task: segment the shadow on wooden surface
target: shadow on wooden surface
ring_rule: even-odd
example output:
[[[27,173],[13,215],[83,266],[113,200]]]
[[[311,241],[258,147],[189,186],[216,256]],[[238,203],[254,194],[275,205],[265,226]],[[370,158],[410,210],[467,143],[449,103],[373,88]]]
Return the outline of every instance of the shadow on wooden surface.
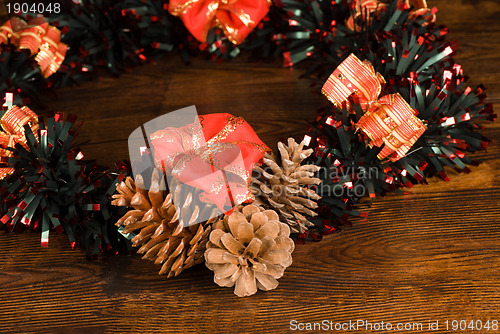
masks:
[[[86,262],[83,253],[71,250],[64,236],[51,236],[49,249],[41,248],[38,233],[0,234],[0,332],[27,332],[32,331],[70,333],[159,332],[290,332],[290,321],[306,322],[364,320],[372,322],[414,322],[423,323],[423,330],[410,332],[428,332],[428,320],[439,321],[441,332],[445,332],[444,320],[499,320],[500,294],[500,191],[499,148],[500,128],[498,124],[488,124],[485,133],[496,142],[488,151],[475,155],[486,162],[467,175],[454,175],[449,183],[435,179],[427,186],[413,187],[411,195],[392,195],[376,200],[367,219],[354,221],[354,225],[320,242],[298,246],[294,254],[294,262],[285,274],[276,290],[241,299],[212,283],[213,275],[204,265],[187,271],[177,278],[168,280],[157,275],[158,267],[138,256],[102,256],[95,262]],[[131,131],[152,118],[194,103],[200,113],[226,112],[244,117],[267,144],[274,148],[278,138],[303,134],[306,120],[315,117],[315,110],[326,102],[319,94],[313,94],[308,81],[298,79],[301,70],[281,69],[278,64],[249,64],[238,61],[221,65],[195,58],[191,66],[184,66],[175,55],[172,59],[137,68],[117,79],[109,78],[58,91],[58,98],[46,97],[45,102],[49,109],[73,113],[85,120],[79,138],[93,142],[85,148],[86,157],[108,164],[127,157],[126,139]],[[489,89],[490,101],[500,108],[500,20],[500,5],[497,1],[429,0],[431,6],[439,6],[438,22],[449,26],[453,38],[459,39],[461,51],[457,59],[471,79],[471,84],[484,83]]]

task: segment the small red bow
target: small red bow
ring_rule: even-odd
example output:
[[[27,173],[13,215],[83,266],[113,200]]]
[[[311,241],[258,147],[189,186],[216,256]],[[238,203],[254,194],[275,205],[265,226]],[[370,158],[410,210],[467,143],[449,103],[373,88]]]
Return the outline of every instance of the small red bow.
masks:
[[[355,0],[354,5],[354,13],[346,22],[346,27],[351,30],[359,30],[359,26],[357,22],[366,15],[374,14],[377,15],[386,10],[387,5],[383,1],[375,0]],[[398,0],[398,8],[406,9],[409,8],[413,8],[410,14],[410,19],[414,19],[420,16],[422,17],[426,17],[426,24],[429,23],[435,22],[436,17],[435,12],[438,10],[428,8],[427,5],[426,0]]]
[[[151,135],[151,142],[154,148],[154,154],[157,166],[161,168],[184,184],[203,190],[200,196],[201,201],[216,204],[222,212],[230,212],[231,208],[253,198],[249,188],[253,165],[261,160],[265,152],[270,150],[259,138],[248,123],[243,118],[233,116],[229,114],[211,114],[198,117],[200,121],[180,128],[174,128],[170,127],[156,132]]]
[[[60,41],[61,37],[61,33],[58,28],[49,25],[44,18],[38,17],[31,20],[27,23],[23,20],[17,17],[13,17],[0,27],[0,44],[8,43],[9,41],[20,49],[28,49],[35,58],[40,67],[42,74],[46,78],[57,72],[65,58],[68,46]]]
[[[17,106],[11,106],[0,119],[0,125],[4,131],[0,131],[0,157],[5,159],[12,156],[12,151],[4,149],[8,147],[13,148],[17,142],[28,149],[25,135],[24,126],[28,124],[31,128],[35,136],[37,136],[39,127],[38,121],[38,117],[32,110],[25,106],[21,108]],[[3,179],[12,174],[14,170],[13,168],[0,168],[0,179]]]
[[[403,158],[420,136],[424,133],[427,128],[421,120],[416,117],[417,113],[399,94],[388,95],[378,98],[381,91],[381,84],[386,82],[380,74],[375,72],[371,63],[367,61],[362,62],[352,53],[337,68],[330,76],[322,88],[322,93],[335,105],[340,108],[344,103],[350,108],[348,98],[354,94],[358,99],[365,113],[359,120],[356,126],[362,130],[370,139],[369,145],[380,147],[385,144],[378,156],[379,160],[388,157],[392,162]]]
[[[208,32],[211,28],[220,27],[229,40],[236,45],[242,43],[245,39],[257,25],[267,14],[271,2],[267,0],[172,0],[169,4],[169,11],[172,15],[181,17],[186,27],[196,39],[202,42],[206,41]]]

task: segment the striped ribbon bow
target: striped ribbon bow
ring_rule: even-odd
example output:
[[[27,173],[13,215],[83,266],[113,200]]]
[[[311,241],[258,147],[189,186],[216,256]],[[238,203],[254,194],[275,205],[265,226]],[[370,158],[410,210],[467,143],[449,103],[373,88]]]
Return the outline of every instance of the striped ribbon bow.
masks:
[[[28,49],[32,55],[36,55],[35,58],[40,68],[42,75],[46,78],[57,72],[64,61],[68,46],[61,42],[61,31],[57,28],[51,25],[42,17],[37,17],[27,22],[18,17],[14,17],[4,23],[0,28],[0,44],[4,44],[11,43],[20,49]]]
[[[367,61],[361,61],[352,53],[337,68],[330,76],[322,88],[322,93],[338,108],[345,104],[350,108],[349,96],[355,95],[365,112],[355,126],[362,130],[369,138],[369,146],[383,147],[378,155],[379,159],[387,158],[392,161],[396,161],[404,157],[416,141],[427,129],[424,123],[415,115],[419,114],[398,94],[388,95],[378,98],[381,92],[381,85],[386,82],[381,75],[375,72],[371,63]]]
[[[29,125],[37,138],[37,135],[39,126],[38,121],[38,117],[32,110],[25,106],[21,108],[15,105],[6,111],[0,119],[0,125],[3,131],[0,131],[0,159],[3,160],[12,156],[13,152],[5,148],[13,148],[18,143],[28,149],[24,128],[25,125]],[[14,168],[0,168],[0,180],[4,179],[14,172]]]
[[[356,0],[352,3],[353,9],[353,13],[346,21],[346,26],[348,29],[353,31],[362,29],[359,25],[359,20],[366,20],[366,15],[370,15],[373,14],[378,17],[383,12],[387,10],[387,1],[383,0]],[[437,10],[436,8],[431,9],[427,7],[426,0],[398,0],[398,8],[403,9],[411,8],[409,19],[415,19],[418,17],[424,17],[425,19],[424,25],[426,24],[435,22],[436,18],[435,14]]]

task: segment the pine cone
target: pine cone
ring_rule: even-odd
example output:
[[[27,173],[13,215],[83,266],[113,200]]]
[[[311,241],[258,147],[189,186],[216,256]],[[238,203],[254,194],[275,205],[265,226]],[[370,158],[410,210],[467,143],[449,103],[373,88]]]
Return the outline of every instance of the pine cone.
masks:
[[[212,224],[216,219],[215,215],[217,211],[213,206],[206,205],[202,210],[211,210],[207,212],[203,211],[202,215],[209,214],[212,218],[205,223],[189,224],[200,215],[200,208],[191,200],[199,195],[200,190],[184,185],[180,188],[173,183],[168,186],[175,192],[182,192],[174,194],[165,192],[164,181],[159,171],[155,169],[152,175],[150,190],[145,190],[144,181],[141,175],[137,175],[135,182],[131,177],[127,177],[125,181],[117,185],[118,194],[113,195],[112,205],[133,207],[123,217],[119,219],[116,225],[125,227],[122,233],[140,232],[132,239],[133,247],[140,247],[137,253],[144,254],[143,259],[148,259],[158,264],[164,263],[159,274],[167,274],[167,278],[180,274],[183,270],[203,262],[203,255]],[[179,220],[179,212],[194,212],[186,228]],[[183,200],[182,205],[174,205],[173,198]],[[181,211],[175,209],[179,207]]]
[[[304,233],[310,227],[315,225],[302,214],[304,214],[314,217],[318,214],[312,210],[318,207],[317,202],[321,197],[312,190],[305,187],[309,185],[320,184],[322,180],[313,177],[315,173],[319,171],[320,167],[315,165],[301,165],[302,161],[308,157],[313,153],[313,149],[303,150],[304,142],[297,144],[294,139],[288,138],[288,147],[279,141],[278,145],[281,161],[281,166],[277,161],[276,156],[267,154],[263,157],[263,166],[254,166],[251,187],[252,192],[255,197],[255,204],[276,210],[279,214],[280,220],[290,225],[292,232],[297,233]]]
[[[235,286],[234,293],[240,297],[252,295],[257,292],[257,288],[266,291],[276,288],[278,284],[277,279],[283,276],[285,268],[291,265],[292,261],[291,253],[294,249],[294,241],[289,237],[290,229],[288,225],[280,222],[277,212],[270,210],[265,210],[261,207],[252,204],[244,206],[238,206],[232,214],[214,223],[205,254],[206,266],[214,272],[214,282],[221,286],[228,287]]]

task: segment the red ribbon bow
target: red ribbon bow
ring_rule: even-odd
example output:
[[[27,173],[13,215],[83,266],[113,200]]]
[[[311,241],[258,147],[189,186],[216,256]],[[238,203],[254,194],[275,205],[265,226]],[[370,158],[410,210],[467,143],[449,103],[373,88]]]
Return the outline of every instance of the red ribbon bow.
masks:
[[[17,106],[11,106],[0,119],[0,125],[4,131],[0,131],[0,157],[4,159],[7,158],[12,157],[13,152],[4,148],[8,147],[13,148],[17,142],[28,149],[25,135],[24,126],[28,124],[31,128],[36,137],[37,136],[39,127],[38,121],[38,117],[32,110],[25,106],[21,108]],[[0,168],[0,179],[3,179],[15,172],[13,168]]]
[[[378,98],[381,91],[381,84],[386,82],[380,74],[375,72],[371,63],[367,61],[362,62],[352,53],[337,68],[330,76],[322,88],[322,92],[335,106],[339,107],[345,104],[350,108],[348,98],[354,94],[358,99],[365,113],[356,124],[370,139],[369,145],[380,147],[385,144],[378,156],[379,160],[387,157],[392,161],[396,161],[405,156],[408,151],[427,128],[421,120],[416,117],[417,113],[399,94],[388,95]]]
[[[208,32],[211,28],[220,27],[229,40],[236,45],[242,43],[245,39],[257,25],[267,14],[271,2],[267,0],[172,0],[169,4],[169,11],[172,15],[181,17],[186,27],[196,39],[202,42],[206,41]]]
[[[385,11],[387,6],[385,2],[377,0],[356,0],[353,4],[354,12],[346,22],[346,27],[351,30],[359,30],[360,28],[357,22],[366,15],[370,16],[371,14],[380,15],[381,12]],[[413,9],[410,14],[410,19],[414,19],[419,16],[426,17],[426,24],[429,23],[435,22],[436,17],[435,12],[438,10],[428,8],[427,5],[426,0],[398,0],[398,8],[405,9],[413,7]]]
[[[43,76],[46,78],[57,72],[65,58],[68,46],[61,42],[61,33],[59,29],[48,24],[44,18],[38,17],[31,20],[27,23],[23,20],[17,17],[13,17],[0,27],[0,44],[8,43],[9,41],[20,49],[29,49],[32,55],[36,54],[35,59],[39,65]]]
[[[151,135],[151,142],[153,146],[157,167],[163,168],[167,173],[183,183],[204,190],[200,197],[201,201],[215,204],[224,212],[228,212],[230,208],[245,201],[253,199],[249,187],[253,165],[261,160],[265,152],[270,150],[259,138],[248,123],[240,117],[236,117],[226,113],[199,116],[200,123],[195,123],[179,128],[168,128],[156,132]]]

